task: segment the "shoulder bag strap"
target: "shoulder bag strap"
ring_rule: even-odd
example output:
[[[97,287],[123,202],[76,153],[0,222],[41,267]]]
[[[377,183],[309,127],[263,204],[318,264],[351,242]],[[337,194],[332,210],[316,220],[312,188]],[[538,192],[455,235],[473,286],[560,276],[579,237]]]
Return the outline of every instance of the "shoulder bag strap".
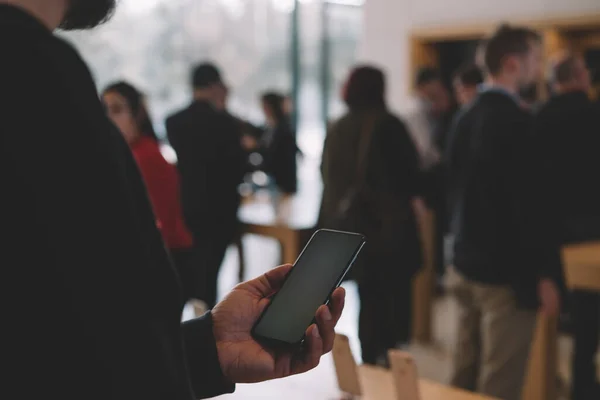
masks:
[[[366,117],[362,125],[359,139],[358,158],[356,175],[357,181],[356,181],[358,189],[363,189],[367,184],[367,171],[370,151],[377,120],[377,114],[374,112],[369,112]]]

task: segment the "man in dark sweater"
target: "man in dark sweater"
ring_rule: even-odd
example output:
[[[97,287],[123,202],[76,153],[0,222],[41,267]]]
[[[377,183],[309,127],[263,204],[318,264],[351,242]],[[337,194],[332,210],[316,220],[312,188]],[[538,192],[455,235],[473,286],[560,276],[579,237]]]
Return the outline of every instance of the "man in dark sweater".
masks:
[[[1,237],[2,343],[0,365],[4,373],[1,396],[13,399],[114,400],[190,400],[232,392],[236,382],[256,382],[306,371],[316,365],[321,355],[332,348],[335,324],[342,308],[343,291],[337,292],[330,310],[322,306],[316,318],[318,328],[312,325],[307,332],[307,347],[303,354],[275,353],[253,341],[249,331],[271,295],[281,284],[290,267],[278,268],[255,280],[238,287],[206,317],[181,324],[182,303],[180,285],[161,238],[136,164],[122,137],[107,120],[88,69],[73,48],[51,33],[56,27],[75,28],[91,27],[102,21],[114,6],[114,0],[0,0],[0,89],[0,108],[3,117],[0,126]]]
[[[555,282],[559,279],[560,267],[545,250],[545,244],[538,234],[540,227],[534,196],[530,191],[529,142],[531,116],[520,106],[518,90],[539,78],[541,67],[541,47],[539,35],[527,29],[503,26],[487,42],[485,61],[489,76],[487,82],[471,105],[456,121],[448,156],[451,232],[455,239],[453,267],[448,272],[449,285],[460,306],[459,339],[454,360],[453,384],[507,400],[520,399],[535,322],[538,297],[544,310],[551,314],[557,314],[558,292]]]
[[[237,215],[240,198],[238,187],[242,182],[246,167],[246,154],[242,147],[242,127],[233,117],[214,107],[220,96],[222,84],[220,72],[214,65],[206,63],[196,67],[192,74],[192,83],[194,94],[194,100],[189,106],[167,119],[166,126],[169,141],[177,154],[179,171],[181,176],[182,198],[184,216],[187,224],[194,237],[198,252],[204,260],[202,274],[194,279],[205,282],[193,295],[194,298],[205,301],[211,309],[217,301],[217,283],[219,271],[229,244],[232,242],[237,229]]]
[[[564,245],[600,239],[600,191],[597,187],[600,177],[600,106],[592,102],[588,96],[591,86],[590,74],[582,57],[567,54],[556,61],[553,70],[556,95],[537,113],[535,124],[536,159],[540,168],[538,187],[545,201],[539,204],[545,209],[545,214],[552,215],[554,223],[550,238],[557,251]],[[594,292],[577,291],[570,296],[570,312],[575,342],[572,369],[572,398],[577,400],[600,399],[600,391],[596,376],[595,358],[598,348],[600,321],[600,296]]]

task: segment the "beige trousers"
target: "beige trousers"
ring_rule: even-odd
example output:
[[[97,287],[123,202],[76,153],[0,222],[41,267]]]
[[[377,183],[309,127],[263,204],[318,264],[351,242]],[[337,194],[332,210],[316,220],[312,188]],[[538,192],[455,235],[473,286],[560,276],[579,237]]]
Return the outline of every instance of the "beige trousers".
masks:
[[[453,373],[451,381],[452,385],[468,390],[505,400],[520,400],[528,362],[529,351],[532,343],[536,320],[535,311],[517,309],[513,291],[508,287],[487,285],[469,281],[451,266],[447,273],[447,283],[449,291],[456,299],[459,310],[458,333],[453,360]]]

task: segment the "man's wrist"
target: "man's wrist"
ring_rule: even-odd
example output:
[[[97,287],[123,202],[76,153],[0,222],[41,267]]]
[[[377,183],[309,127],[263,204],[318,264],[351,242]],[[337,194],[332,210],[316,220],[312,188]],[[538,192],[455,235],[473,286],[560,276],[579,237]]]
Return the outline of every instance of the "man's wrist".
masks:
[[[215,314],[212,309],[209,312],[212,323],[212,329],[217,355],[217,357],[221,371],[224,377],[229,383],[234,384],[234,380],[229,376],[228,372],[229,368],[228,367],[229,363],[227,361],[225,356],[227,353],[227,344],[222,340],[222,333],[221,333],[218,321],[218,314],[217,316],[217,320],[215,320]]]

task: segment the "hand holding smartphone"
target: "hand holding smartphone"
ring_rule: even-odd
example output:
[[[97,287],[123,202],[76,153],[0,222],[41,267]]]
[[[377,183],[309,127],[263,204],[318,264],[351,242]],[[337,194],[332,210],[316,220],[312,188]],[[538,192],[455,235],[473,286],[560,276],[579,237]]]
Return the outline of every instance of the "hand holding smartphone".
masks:
[[[269,304],[257,321],[252,330],[252,335],[258,340],[274,346],[288,346],[299,345],[303,341],[306,330],[314,320],[315,314],[320,306],[328,303],[332,293],[341,283],[344,277],[350,269],[366,242],[364,236],[358,234],[327,230],[319,230],[313,236],[287,276],[281,288],[272,298]]]

